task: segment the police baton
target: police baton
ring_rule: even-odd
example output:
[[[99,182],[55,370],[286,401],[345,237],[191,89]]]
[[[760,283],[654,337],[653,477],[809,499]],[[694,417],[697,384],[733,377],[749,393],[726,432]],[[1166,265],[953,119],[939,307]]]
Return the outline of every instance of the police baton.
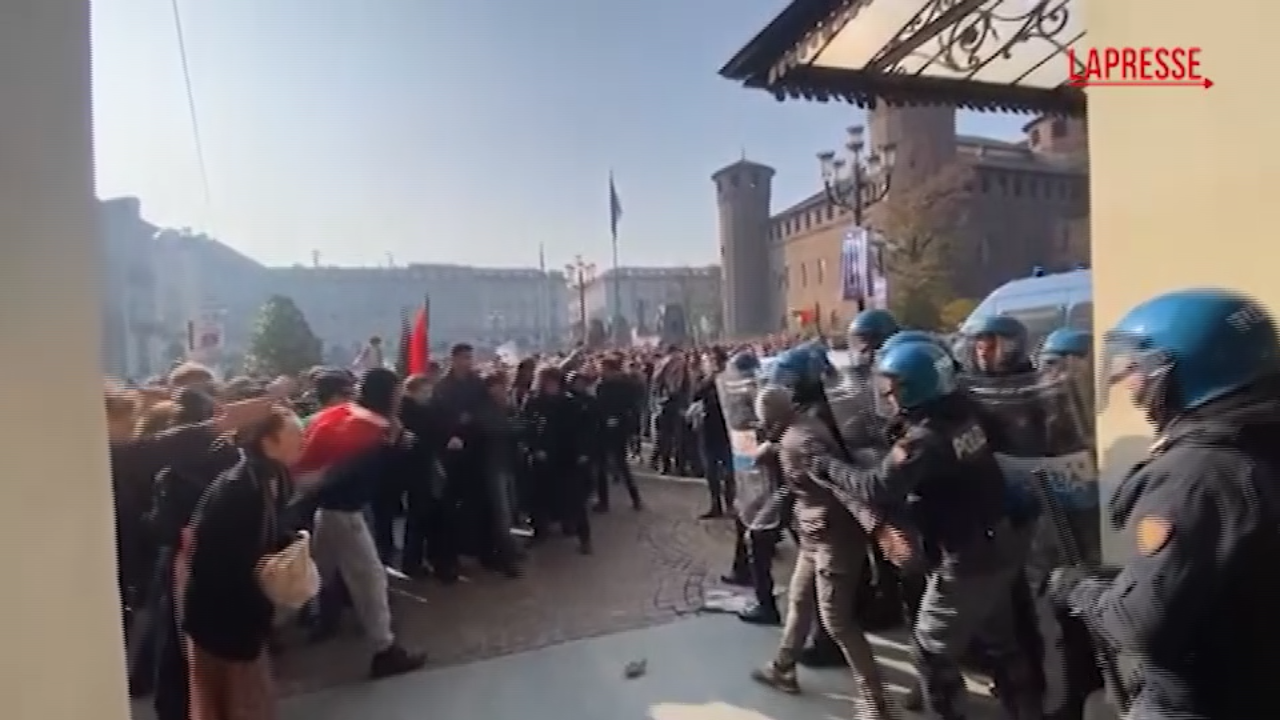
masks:
[[[1053,490],[1050,477],[1043,468],[1037,468],[1033,473],[1035,480],[1033,487],[1043,508],[1052,522],[1056,542],[1063,559],[1067,565],[1083,566],[1085,562],[1066,512]],[[1102,676],[1107,694],[1112,704],[1123,713],[1128,714],[1132,700],[1122,679],[1115,653],[1107,640],[1093,629],[1088,622],[1083,622],[1091,639],[1097,666]]]

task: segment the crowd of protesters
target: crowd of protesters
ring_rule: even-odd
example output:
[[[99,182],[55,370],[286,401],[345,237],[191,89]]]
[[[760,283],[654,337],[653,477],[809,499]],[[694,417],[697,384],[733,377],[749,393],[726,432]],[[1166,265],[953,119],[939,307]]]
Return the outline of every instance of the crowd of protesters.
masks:
[[[121,596],[133,695],[152,695],[159,720],[251,720],[274,717],[275,705],[269,662],[276,629],[284,623],[301,623],[316,642],[331,637],[348,609],[358,618],[371,652],[369,677],[380,678],[417,670],[427,657],[402,645],[392,633],[387,571],[450,585],[460,579],[465,557],[486,571],[515,578],[529,549],[560,535],[571,537],[582,554],[593,553],[590,514],[609,512],[614,486],[625,492],[634,511],[644,507],[631,465],[639,460],[658,473],[708,478],[708,518],[724,515],[734,499],[730,451],[713,378],[728,357],[722,347],[604,350],[480,366],[470,345],[458,344],[443,364],[430,363],[425,373],[405,378],[376,362],[349,368],[319,367],[295,377],[218,379],[204,366],[182,363],[164,378],[143,384],[108,382],[105,391],[116,507]],[[752,348],[765,355],[780,343],[770,340]],[[652,451],[641,457],[642,438]]]

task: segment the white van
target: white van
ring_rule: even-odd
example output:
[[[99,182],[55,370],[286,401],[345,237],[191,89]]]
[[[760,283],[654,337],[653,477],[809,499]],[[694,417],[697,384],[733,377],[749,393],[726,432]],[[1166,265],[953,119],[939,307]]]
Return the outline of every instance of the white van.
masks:
[[[969,319],[995,315],[1006,315],[1018,319],[1027,327],[1031,347],[1036,348],[1050,332],[1063,327],[1070,327],[1092,333],[1092,291],[1091,270],[1081,269],[1066,272],[1029,277],[1008,282],[995,290],[974,309]]]

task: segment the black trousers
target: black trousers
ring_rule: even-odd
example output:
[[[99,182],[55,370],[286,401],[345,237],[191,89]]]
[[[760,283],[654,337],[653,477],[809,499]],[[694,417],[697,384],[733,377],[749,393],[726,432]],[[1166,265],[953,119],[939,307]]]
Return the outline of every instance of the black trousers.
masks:
[[[534,462],[530,468],[534,487],[532,494],[533,506],[531,516],[535,537],[546,537],[551,524],[558,523],[566,534],[572,535],[584,542],[591,540],[591,528],[587,505],[590,488],[589,465],[578,463],[576,458],[555,458]]]
[[[726,438],[709,439],[704,437],[701,446],[703,469],[707,482],[712,510],[733,510],[736,495],[736,483],[733,472],[733,461],[731,449]]]
[[[640,506],[641,497],[628,460],[628,439],[626,435],[619,434],[615,436],[606,436],[603,441],[604,446],[599,461],[600,465],[595,474],[595,491],[597,502],[604,507],[608,507],[610,503],[610,485],[614,482],[622,482],[625,486],[633,505]]]
[[[401,556],[401,567],[405,572],[416,571],[428,563],[438,572],[445,574],[456,572],[458,564],[457,531],[457,514],[455,504],[442,493],[436,497],[428,480],[410,488],[406,496],[404,544]]]
[[[494,561],[499,555],[491,530],[494,513],[488,479],[485,474],[488,468],[484,458],[467,449],[450,454],[446,461],[446,500],[454,509],[456,520],[454,527],[457,547],[461,554],[472,556],[484,562]]]
[[[774,593],[775,585],[772,574],[772,566],[780,536],[780,529],[749,530],[740,520],[735,518],[736,538],[732,573],[735,577],[750,577],[757,605],[767,608],[777,608]]]

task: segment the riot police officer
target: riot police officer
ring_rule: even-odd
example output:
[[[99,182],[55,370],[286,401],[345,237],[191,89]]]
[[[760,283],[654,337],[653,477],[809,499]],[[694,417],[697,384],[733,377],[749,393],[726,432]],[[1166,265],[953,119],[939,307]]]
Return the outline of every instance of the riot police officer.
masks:
[[[732,570],[721,579],[729,584],[752,586],[754,592],[754,602],[739,613],[740,619],[751,624],[780,625],[782,619],[775,599],[772,566],[782,529],[789,519],[790,489],[781,479],[774,463],[766,463],[760,470],[764,483],[757,493],[752,493],[750,488],[742,487],[744,498],[732,509],[736,535]],[[759,357],[747,350],[736,353],[729,359],[728,370],[743,388],[755,389],[755,385],[746,383],[745,379],[757,376],[760,366]],[[752,397],[752,421],[758,442],[777,442],[779,432],[762,427],[754,414],[754,397]],[[721,403],[722,408],[732,405],[725,398]],[[734,396],[733,404],[747,399]]]
[[[847,331],[850,356],[855,366],[870,366],[876,350],[889,338],[899,332],[899,323],[889,311],[881,309],[869,309],[861,312],[851,321]]]
[[[1059,328],[1048,335],[1041,346],[1038,353],[1039,365],[1041,369],[1075,359],[1087,359],[1092,353],[1092,336],[1088,333],[1072,328]]]
[[[966,717],[961,703],[964,687],[957,661],[979,635],[993,662],[992,670],[1001,701],[1012,718],[1039,718],[1041,700],[1028,657],[1018,643],[1009,609],[1024,554],[1021,541],[1010,525],[1005,494],[1005,480],[986,438],[975,404],[960,390],[954,359],[935,342],[903,342],[879,354],[876,361],[877,394],[900,423],[893,449],[880,467],[871,472],[831,456],[822,457],[816,468],[850,507],[866,509],[859,517],[887,554],[899,564],[924,564],[928,570],[925,590],[912,632],[912,658],[921,677],[927,709],[939,720],[961,720]]]
[[[1030,359],[1029,334],[1025,325],[1014,317],[1003,315],[987,315],[970,318],[960,329],[958,358],[968,372],[992,376],[1010,375],[1033,372],[1034,368]]]
[[[1117,385],[1147,416],[1158,436],[1146,459],[1132,470],[1110,499],[1109,520],[1134,546],[1114,580],[1093,577],[1080,567],[1056,570],[1049,585],[1052,596],[1067,605],[1118,651],[1142,662],[1141,685],[1134,694],[1129,717],[1145,720],[1239,720],[1280,716],[1280,696],[1273,687],[1280,674],[1280,579],[1273,568],[1280,548],[1280,352],[1276,324],[1267,309],[1248,296],[1228,290],[1202,289],[1170,292],[1141,303],[1122,318],[1106,336],[1101,366],[1109,386]]]

